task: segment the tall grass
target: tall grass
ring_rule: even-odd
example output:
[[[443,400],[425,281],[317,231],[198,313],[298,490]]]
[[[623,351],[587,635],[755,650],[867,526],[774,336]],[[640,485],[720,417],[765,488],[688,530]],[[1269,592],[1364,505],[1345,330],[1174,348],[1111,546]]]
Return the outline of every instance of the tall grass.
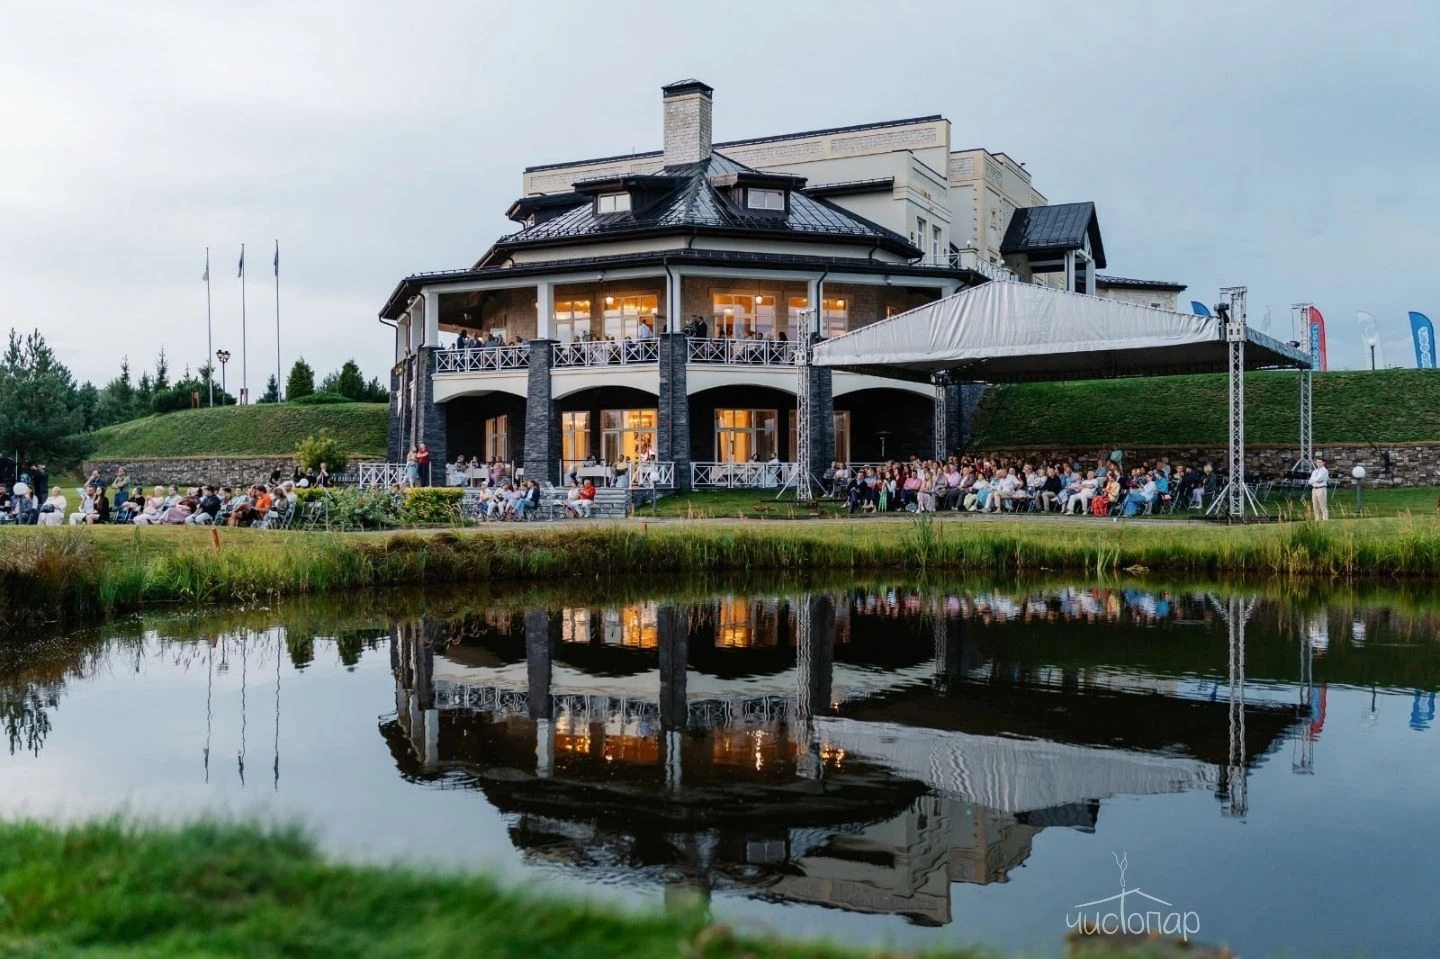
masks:
[[[1303,523],[1236,528],[1167,524],[1145,526],[979,522],[925,516],[898,522],[609,524],[381,534],[300,533],[234,530],[219,532],[219,549],[207,534],[185,529],[9,530],[0,544],[0,621],[10,622],[106,612],[155,603],[207,604],[399,584],[558,580],[645,574],[757,571],[961,570],[979,574],[1012,574],[1061,569],[1093,575],[1138,567],[1175,573],[1337,578],[1435,576],[1440,573],[1440,522],[1412,517],[1327,524]]]

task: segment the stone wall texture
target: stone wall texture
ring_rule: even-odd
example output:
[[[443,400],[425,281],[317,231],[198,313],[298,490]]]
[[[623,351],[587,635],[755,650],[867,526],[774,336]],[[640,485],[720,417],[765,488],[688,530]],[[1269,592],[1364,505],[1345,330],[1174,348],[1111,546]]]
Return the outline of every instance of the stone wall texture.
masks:
[[[113,480],[119,467],[124,466],[136,485],[147,487],[158,485],[188,486],[193,485],[247,485],[268,480],[273,470],[279,468],[288,480],[294,467],[294,458],[289,456],[267,457],[210,457],[175,459],[97,459],[84,462],[80,470],[84,476],[97,469],[107,483]]]
[[[1366,467],[1366,485],[1405,487],[1440,485],[1440,443],[1406,443],[1388,445],[1316,444],[1314,454],[1326,458],[1333,478],[1344,485],[1350,483],[1351,469],[1357,464]],[[1121,447],[1126,466],[1165,457],[1173,464],[1198,465],[1210,462],[1218,469],[1223,469],[1227,456],[1225,446],[1178,445]],[[1248,446],[1246,453],[1247,479],[1261,480],[1282,478],[1295,464],[1299,456],[1297,447]],[[1033,461],[1048,462],[1076,459],[1090,466],[1109,450],[1085,449],[1057,445],[975,451],[971,454],[1001,454]]]

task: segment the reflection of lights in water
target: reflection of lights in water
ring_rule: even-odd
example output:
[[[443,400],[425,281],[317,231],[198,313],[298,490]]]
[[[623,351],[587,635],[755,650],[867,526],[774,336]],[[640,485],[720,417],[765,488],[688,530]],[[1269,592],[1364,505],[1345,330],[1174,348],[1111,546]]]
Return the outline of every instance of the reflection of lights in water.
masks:
[[[1357,617],[1352,623],[1351,640],[1352,646],[1361,647],[1365,644],[1367,628],[1363,620]]]
[[[1323,655],[1328,648],[1328,621],[1322,616],[1311,621],[1308,630],[1308,638],[1314,650],[1316,655]]]

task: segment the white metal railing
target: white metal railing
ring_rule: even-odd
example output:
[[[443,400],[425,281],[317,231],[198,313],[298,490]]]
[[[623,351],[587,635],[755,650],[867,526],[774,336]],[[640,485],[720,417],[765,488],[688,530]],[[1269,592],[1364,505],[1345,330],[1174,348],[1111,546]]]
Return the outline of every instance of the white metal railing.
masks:
[[[722,338],[704,338],[690,337],[688,341],[688,360],[692,363],[708,363],[734,365],[794,366],[797,344],[788,341],[754,340]]]
[[[622,477],[627,485],[638,488],[672,489],[675,485],[675,464],[671,461],[640,461],[633,464],[628,472],[617,473],[612,466],[585,466],[584,461],[562,460],[562,478],[566,483],[573,479],[580,481],[588,478],[600,485],[613,485]]]
[[[927,261],[954,269],[967,269],[981,274],[992,280],[1019,280],[1018,275],[1002,265],[992,263],[978,251],[973,249],[966,249],[930,256]]]
[[[530,346],[526,344],[517,346],[489,347],[469,347],[462,349],[439,350],[436,355],[436,373],[465,373],[489,371],[496,372],[525,369],[529,366]]]
[[[406,480],[406,463],[370,462],[363,462],[358,464],[358,485],[363,488],[378,487],[387,488],[393,483],[404,484]]]
[[[731,488],[774,488],[784,484],[793,474],[797,464],[791,462],[773,462],[767,463],[745,462],[734,463],[718,462],[695,462],[691,464],[692,474],[692,487]]]
[[[673,489],[675,485],[675,463],[670,461],[643,461],[635,465],[635,480],[633,485],[637,488],[648,489]]]
[[[557,344],[553,347],[554,367],[590,367],[658,363],[658,342],[653,339],[628,341],[598,341]]]

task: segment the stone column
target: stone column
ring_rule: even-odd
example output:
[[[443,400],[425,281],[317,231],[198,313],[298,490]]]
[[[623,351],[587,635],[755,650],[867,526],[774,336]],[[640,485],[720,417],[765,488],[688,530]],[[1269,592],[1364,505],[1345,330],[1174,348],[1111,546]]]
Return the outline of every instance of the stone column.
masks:
[[[958,385],[959,395],[959,401],[956,405],[959,417],[958,432],[961,447],[966,446],[970,441],[969,423],[972,415],[979,404],[987,387],[984,383],[971,382]]]
[[[688,724],[687,670],[688,658],[688,627],[684,608],[666,604],[657,610],[658,653],[660,681],[659,699],[662,751],[667,788],[673,791],[680,789],[683,779],[682,754],[685,728]]]
[[[948,383],[942,387],[944,395],[945,407],[944,439],[946,456],[953,454],[963,447],[965,440],[965,421],[967,417],[962,385],[955,383]]]
[[[430,485],[443,485],[445,478],[445,464],[447,460],[447,408],[434,401],[434,377],[437,349],[433,346],[427,346],[421,349],[415,360],[415,374],[418,378],[417,403],[418,425],[415,443],[424,442],[429,447],[430,459],[428,481]],[[422,482],[427,479],[422,473]]]
[[[657,456],[658,460],[675,462],[675,485],[677,489],[688,489],[690,484],[690,432],[687,384],[688,339],[683,333],[666,333],[658,335],[659,374]]]
[[[802,465],[814,476],[821,476],[834,459],[834,415],[832,372],[828,367],[807,366],[807,374],[810,378],[810,462]],[[819,341],[818,336],[812,338],[812,344]]]
[[[550,617],[547,609],[531,609],[524,614],[524,629],[526,653],[528,712],[531,720],[551,719],[551,675],[552,661],[550,637]]]
[[[561,435],[561,419],[552,396],[551,369],[554,340],[537,339],[530,342],[530,360],[524,432],[524,452],[523,465],[526,479],[555,483],[560,481]]]

